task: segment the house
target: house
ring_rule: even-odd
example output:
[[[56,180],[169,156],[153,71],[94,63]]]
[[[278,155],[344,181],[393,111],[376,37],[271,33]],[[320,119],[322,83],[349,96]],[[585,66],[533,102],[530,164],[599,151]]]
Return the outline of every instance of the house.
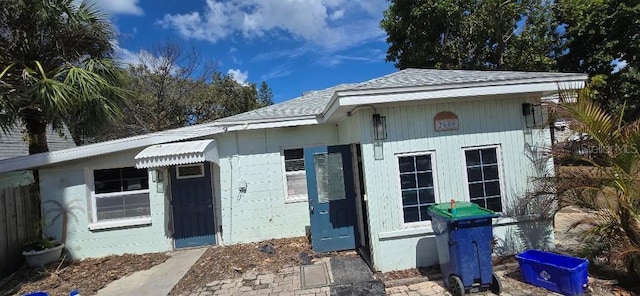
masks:
[[[437,264],[437,255],[433,232],[427,211],[428,205],[453,199],[471,201],[504,214],[494,221],[497,253],[513,253],[525,247],[552,248],[553,244],[551,222],[536,215],[536,208],[526,202],[535,186],[537,177],[553,175],[553,161],[545,151],[550,144],[548,125],[531,125],[530,107],[561,89],[581,87],[587,78],[585,74],[562,73],[406,69],[361,83],[340,85],[319,91],[309,92],[295,99],[208,123],[41,154],[0,160],[0,172],[39,168],[41,198],[75,205],[74,218],[68,221],[67,249],[74,258],[98,257],[110,254],[158,252],[199,245],[224,245],[311,234],[312,246],[316,252],[357,249],[375,269],[383,272]],[[59,219],[46,231],[60,238]]]
[[[29,155],[28,144],[24,139],[25,134],[23,134],[19,125],[15,125],[6,132],[0,131],[0,160]],[[56,151],[76,147],[75,143],[71,137],[67,127],[63,126],[61,133],[49,126],[46,134],[48,145],[50,151]],[[31,171],[16,171],[11,173],[7,173],[0,175],[0,189],[13,186],[26,185],[33,183],[33,177]]]

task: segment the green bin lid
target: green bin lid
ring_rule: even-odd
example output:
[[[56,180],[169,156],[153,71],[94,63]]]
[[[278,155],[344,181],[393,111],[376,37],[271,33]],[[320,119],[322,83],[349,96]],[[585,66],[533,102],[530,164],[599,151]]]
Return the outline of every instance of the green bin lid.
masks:
[[[456,201],[456,215],[454,216],[450,210],[450,206],[451,206],[449,202],[436,204],[429,207],[429,212],[442,218],[447,219],[452,219],[456,220],[461,219],[467,219],[477,217],[482,217],[491,216],[496,217],[498,216],[494,211],[481,207],[474,203],[462,201]]]

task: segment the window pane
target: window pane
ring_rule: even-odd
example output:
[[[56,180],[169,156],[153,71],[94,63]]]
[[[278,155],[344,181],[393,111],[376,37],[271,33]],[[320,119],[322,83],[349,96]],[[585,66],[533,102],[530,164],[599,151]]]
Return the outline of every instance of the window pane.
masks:
[[[422,155],[420,156],[416,156],[416,167],[417,171],[429,171],[432,169],[431,164],[431,156],[429,155]]]
[[[137,169],[133,167],[127,167],[121,169],[123,178],[146,178],[148,177],[146,169]]]
[[[483,185],[482,183],[478,183],[476,184],[469,184],[469,188],[470,198],[473,198],[484,197],[484,190]]]
[[[97,181],[105,181],[116,180],[120,180],[121,176],[121,172],[120,169],[104,169],[102,170],[95,170],[94,173],[94,180]]]
[[[405,223],[414,222],[420,221],[419,220],[419,216],[418,207],[405,207],[404,209],[403,207],[404,221]]]
[[[475,200],[471,200],[471,202],[476,204],[481,207],[487,208],[485,202],[485,200],[483,199],[473,199]]]
[[[419,173],[417,174],[418,182],[418,187],[420,188],[429,187],[433,187],[433,180],[431,172],[427,172],[429,173]]]
[[[399,169],[401,173],[410,172],[415,172],[414,159],[413,157],[401,157],[398,159],[399,163]]]
[[[429,215],[428,210],[429,206],[420,206],[420,217],[421,221],[424,221],[431,220],[431,216]]]
[[[286,176],[287,182],[287,190],[288,196],[303,195],[307,195],[307,190],[306,175],[304,174],[292,174]]]
[[[402,191],[402,200],[403,206],[411,205],[415,205],[418,204],[418,192],[415,190],[405,190],[407,191]]]
[[[467,150],[469,151],[465,151],[465,155],[467,167],[468,166],[480,165],[481,163],[480,158],[480,154],[479,150]]]
[[[422,189],[420,190],[419,191],[419,199],[421,204],[431,204],[435,203],[434,189]]]
[[[121,181],[119,180],[114,180],[116,181],[111,181],[95,182],[95,193],[105,193],[120,192],[122,188],[121,187]]]
[[[493,198],[487,198],[486,200],[487,204],[486,208],[498,212],[502,211],[501,202],[501,201],[500,197],[497,197]]]
[[[483,168],[484,174],[484,180],[497,180],[499,179],[498,174],[498,166],[496,165],[492,165],[488,166],[484,166]]]
[[[200,176],[204,175],[203,169],[203,165],[197,164],[198,165],[180,166],[177,167],[178,177]]]
[[[468,181],[471,182],[483,181],[482,174],[482,168],[480,167],[472,167],[467,169],[468,177]]]
[[[284,154],[285,160],[299,159],[303,159],[304,158],[303,149],[293,149],[289,150],[284,150]]]
[[[143,178],[139,179],[134,179],[124,180],[123,183],[123,191],[127,191],[138,190],[147,189],[149,188],[148,184],[148,180],[147,178],[141,179]]]
[[[125,195],[106,197],[96,197],[97,217],[98,221],[112,219],[130,218],[131,217],[146,216],[150,215],[149,195],[146,193],[141,194]]]
[[[401,181],[401,189],[411,189],[416,188],[416,185],[415,174],[411,173],[409,174],[404,174],[400,175]]]
[[[319,154],[315,155],[316,181],[317,181],[318,201],[320,203],[325,203],[330,201],[346,199],[346,194],[345,189],[342,156],[340,153],[330,153],[326,154]]]
[[[496,148],[490,148],[481,150],[482,152],[482,163],[485,164],[493,164],[497,163]]]
[[[485,188],[486,196],[499,196],[500,194],[500,188],[498,180],[493,182],[486,182],[485,184]]]
[[[286,160],[285,163],[285,169],[287,172],[292,171],[300,171],[305,170],[304,161],[303,159],[298,159],[300,160]]]
[[[420,189],[420,191],[418,193],[420,197],[420,204],[428,204],[430,205],[435,203],[436,202],[436,198],[434,194],[433,195],[433,190],[432,188],[430,189]]]

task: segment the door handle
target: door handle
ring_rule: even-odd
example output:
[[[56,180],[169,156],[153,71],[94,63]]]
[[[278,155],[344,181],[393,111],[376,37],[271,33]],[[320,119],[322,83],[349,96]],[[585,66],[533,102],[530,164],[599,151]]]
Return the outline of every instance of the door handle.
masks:
[[[312,206],[311,205],[310,210],[310,211],[312,215],[314,211],[314,207]]]
[[[210,204],[209,203],[208,208],[212,208],[212,204]]]

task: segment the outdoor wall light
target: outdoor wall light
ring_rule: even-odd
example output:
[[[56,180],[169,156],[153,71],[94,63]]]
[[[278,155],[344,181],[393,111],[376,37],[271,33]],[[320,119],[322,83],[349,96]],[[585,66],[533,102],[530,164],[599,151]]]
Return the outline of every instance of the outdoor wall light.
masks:
[[[376,140],[384,140],[387,138],[386,121],[386,117],[376,113],[377,114],[373,114],[373,118],[374,138]]]

